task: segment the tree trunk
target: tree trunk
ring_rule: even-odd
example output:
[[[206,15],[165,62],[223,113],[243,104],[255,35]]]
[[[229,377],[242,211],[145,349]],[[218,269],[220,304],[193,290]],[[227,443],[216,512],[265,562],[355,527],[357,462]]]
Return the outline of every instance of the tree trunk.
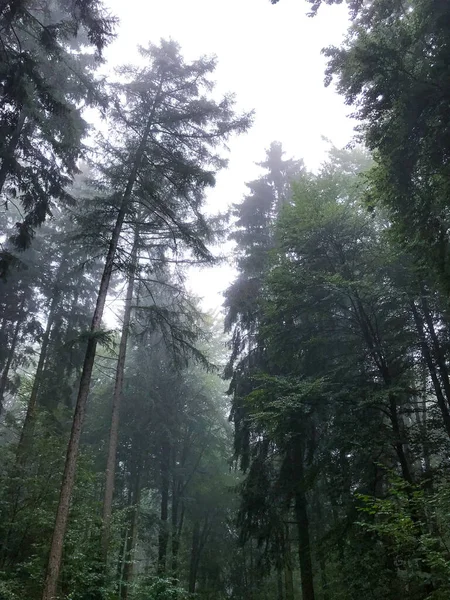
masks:
[[[172,542],[172,576],[174,580],[178,580],[178,559],[180,544],[181,535],[183,530],[185,511],[185,507],[183,503],[182,504],[181,513],[177,527],[175,537]]]
[[[450,406],[450,382],[449,375],[444,352],[442,350],[440,342],[436,333],[432,316],[428,304],[423,287],[422,289],[421,301],[426,324],[432,341],[439,373],[444,388],[448,406]]]
[[[54,321],[56,311],[60,297],[60,291],[55,287],[47,319],[46,328],[43,335],[40,353],[35,375],[26,413],[16,454],[16,464],[23,466],[26,459],[26,453],[27,447],[32,435],[39,389],[46,359],[50,336]],[[56,277],[56,286],[58,282],[65,264],[65,260],[63,260],[58,270]]]
[[[178,477],[175,476],[175,470],[174,472],[172,482],[172,492],[171,515],[171,571],[173,580],[176,581],[178,576],[178,556],[180,543],[180,539],[183,525],[184,515],[184,507],[182,507],[180,519],[179,516],[180,494],[180,483]]]
[[[317,542],[317,556],[319,567],[321,586],[321,594],[322,600],[329,600],[326,558],[323,545],[323,538],[324,534],[323,527],[324,519],[323,519],[320,493],[319,489],[319,493],[314,494],[313,510],[316,518],[318,526],[316,530]],[[348,462],[344,452],[340,462],[345,465]],[[349,470],[344,468],[344,481],[347,483],[348,477],[345,472]],[[346,485],[347,490],[350,487]]]
[[[200,539],[200,522],[196,520],[193,527],[192,541],[190,562],[189,575],[189,585],[188,589],[189,593],[194,594],[195,592],[197,577],[199,559]]]
[[[419,338],[423,357],[427,365],[434,388],[438,404],[443,420],[446,431],[450,438],[450,413],[441,386],[435,366],[426,338],[422,320],[413,300],[410,304]]]
[[[371,356],[387,388],[390,388],[392,384],[392,377],[390,368],[382,349],[382,344],[372,323],[356,290],[354,290],[355,298],[353,305],[366,343]],[[392,428],[394,435],[394,446],[400,465],[404,479],[409,483],[413,482],[410,466],[406,455],[402,424],[398,414],[397,399],[395,393],[389,392],[389,414]]]
[[[59,574],[62,558],[63,544],[67,527],[72,492],[74,484],[79,445],[96,353],[97,341],[97,334],[100,329],[109,285],[113,270],[115,256],[121,232],[137,175],[144,156],[145,148],[152,124],[154,113],[160,94],[158,91],[143,136],[136,154],[131,172],[123,195],[121,204],[109,246],[98,294],[96,305],[91,325],[91,335],[88,341],[80,382],[66,458],[65,466],[47,567],[42,600],[54,600],[56,595]]]
[[[53,323],[54,315],[58,301],[57,294],[53,297],[49,313],[46,328],[44,333],[37,367],[30,397],[28,402],[27,411],[16,451],[14,469],[13,473],[17,478],[18,470],[23,468],[26,460],[27,452],[27,445],[31,438],[32,434],[32,428],[34,420],[36,403],[40,382],[48,346],[51,328]],[[21,489],[21,479],[19,475],[18,483],[12,481],[9,487],[8,494],[12,508],[11,511],[11,526],[13,525],[16,516]],[[5,536],[4,545],[6,547],[10,532],[10,528]],[[17,325],[16,328],[15,336],[16,338]]]
[[[123,583],[121,587],[121,600],[128,600],[130,593],[130,585],[132,581],[134,570],[134,555],[137,539],[138,522],[141,487],[141,477],[142,469],[141,458],[139,458],[136,468],[136,473],[135,484],[133,492],[133,506],[129,530],[127,539],[123,577]]]
[[[295,505],[294,507],[298,532],[298,550],[301,578],[302,600],[315,600],[314,586],[311,553],[309,525],[307,506],[303,459],[303,452],[299,446],[294,451],[293,455],[294,477],[296,478],[295,493]]]
[[[394,446],[400,465],[403,478],[410,484],[414,483],[408,459],[405,451],[403,439],[403,434],[401,430],[399,416],[398,416],[396,399],[394,393],[389,393],[389,411],[392,428],[394,435]]]
[[[286,600],[294,600],[294,592],[293,569],[290,533],[290,528],[289,523],[286,524],[285,545],[285,557],[284,574],[285,586]]]
[[[127,554],[128,539],[129,529],[129,523],[125,522],[123,528],[122,532],[122,536],[118,559],[116,573],[117,589],[119,597],[122,598],[122,585],[124,568],[126,560]],[[130,481],[127,492],[127,507],[133,507],[133,495],[132,482]]]
[[[170,445],[167,433],[164,433],[164,438],[161,445],[161,494],[160,517],[160,524],[158,546],[158,574],[160,575],[164,574],[166,567],[166,559],[169,534],[168,527],[168,512],[169,490],[170,468]]]
[[[8,335],[7,331],[10,320],[6,318],[6,314],[2,319],[2,324],[0,330],[0,348],[2,352],[0,356],[0,372],[3,372],[4,366],[6,362],[8,356],[8,352],[5,352],[8,340]],[[6,312],[6,302],[5,304],[5,309],[1,308],[2,315]],[[2,359],[6,354],[5,360]]]
[[[279,567],[276,574],[277,580],[277,596],[278,600],[284,600],[283,585],[282,569],[283,568]]]
[[[25,296],[21,302],[19,311],[11,342],[11,346],[9,350],[8,355],[5,366],[2,372],[0,379],[0,417],[3,410],[4,397],[8,381],[9,373],[14,356],[17,344],[21,326],[23,322],[24,312]]]
[[[120,412],[120,407],[122,396],[126,355],[128,337],[132,307],[132,302],[135,278],[135,271],[137,262],[138,232],[136,229],[134,242],[131,257],[131,269],[127,288],[118,358],[113,396],[111,420],[108,450],[106,469],[106,477],[103,507],[103,524],[101,545],[104,563],[107,563],[110,532],[110,525],[112,510],[112,505],[114,490],[114,483]]]

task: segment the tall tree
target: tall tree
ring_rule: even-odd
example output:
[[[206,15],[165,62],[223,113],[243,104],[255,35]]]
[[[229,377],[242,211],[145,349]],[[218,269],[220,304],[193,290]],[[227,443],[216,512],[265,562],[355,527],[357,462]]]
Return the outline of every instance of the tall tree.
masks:
[[[369,206],[387,208],[393,231],[404,248],[414,256],[418,265],[424,266],[432,272],[435,281],[448,293],[449,288],[448,189],[449,115],[446,105],[448,94],[450,48],[448,43],[450,15],[448,3],[429,0],[413,0],[406,3],[380,0],[368,3],[354,2],[353,23],[346,40],[340,48],[327,48],[324,53],[329,59],[326,77],[327,84],[336,79],[338,89],[348,104],[356,106],[354,115],[360,122],[360,132],[368,148],[374,151],[376,164],[371,177],[372,186],[368,193]]]
[[[49,600],[55,596],[60,567],[83,422],[102,317],[119,241],[126,218],[136,214],[134,202],[143,204],[151,218],[167,224],[168,228],[190,246],[196,254],[208,254],[203,241],[208,234],[207,224],[200,212],[205,188],[214,183],[214,171],[224,163],[214,151],[231,133],[245,130],[249,124],[249,116],[235,116],[230,97],[218,103],[204,96],[212,88],[208,78],[215,66],[214,61],[201,59],[190,64],[185,63],[176,44],[172,42],[162,42],[160,47],[151,46],[142,52],[150,64],[142,69],[127,68],[122,70],[122,75],[128,78],[128,83],[117,85],[117,99],[112,114],[120,145],[107,142],[105,146],[111,159],[103,171],[113,189],[118,190],[114,196],[117,200],[117,215],[109,246],[92,322],[76,405],[51,547],[45,584],[42,599]],[[165,183],[172,185],[173,197],[167,196]]]

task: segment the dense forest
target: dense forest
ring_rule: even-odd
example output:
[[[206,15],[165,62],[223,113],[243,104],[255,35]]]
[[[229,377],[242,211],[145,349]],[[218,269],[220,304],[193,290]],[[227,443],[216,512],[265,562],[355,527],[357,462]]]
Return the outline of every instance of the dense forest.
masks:
[[[347,0],[350,27],[341,46],[325,48],[325,85],[335,85],[357,122],[354,140],[343,149],[331,145],[320,169],[310,170],[301,158],[289,158],[278,140],[259,150],[259,177],[246,183],[245,197],[231,199],[228,213],[210,209],[207,195],[228,162],[228,142],[252,128],[253,113],[240,111],[232,93],[220,96],[214,85],[216,58],[186,59],[175,40],[150,41],[135,64],[120,65],[105,78],[105,53],[121,26],[101,0],[2,0],[0,7],[0,600],[447,600],[450,596],[450,29],[450,4],[445,0]],[[221,265],[221,248],[229,248],[235,277],[224,293],[223,311],[206,312],[188,283],[191,270]],[[306,0],[311,17],[343,0]]]

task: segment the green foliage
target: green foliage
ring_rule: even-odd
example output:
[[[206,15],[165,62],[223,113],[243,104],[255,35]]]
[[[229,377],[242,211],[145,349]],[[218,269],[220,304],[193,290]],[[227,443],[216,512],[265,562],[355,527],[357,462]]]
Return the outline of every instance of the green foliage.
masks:
[[[446,559],[436,548],[430,512],[424,506],[431,496],[413,492],[415,481],[425,480],[449,445],[443,429],[447,410],[442,406],[440,421],[429,395],[440,390],[435,377],[433,391],[427,378],[433,373],[433,359],[441,341],[437,314],[435,331],[418,275],[387,231],[387,224],[366,213],[364,201],[371,179],[358,173],[371,163],[363,153],[333,151],[318,175],[306,174],[294,183],[292,196],[272,222],[273,248],[260,285],[257,311],[239,336],[251,340],[251,352],[231,355],[234,366],[232,386],[236,452],[247,475],[240,488],[241,504],[238,521],[242,543],[254,539],[258,545],[261,564],[276,566],[284,563],[286,522],[300,522],[299,549],[302,579],[320,590],[330,576],[329,598],[423,598],[449,588],[437,565]],[[409,501],[396,512],[386,498],[401,491]],[[305,546],[311,547],[311,565],[323,578],[322,585],[311,581]],[[366,511],[363,529],[356,520],[364,498]],[[386,476],[386,471],[394,472],[401,483],[398,489]],[[301,540],[305,528],[314,541]],[[444,434],[432,451],[431,440]],[[424,468],[423,448],[430,448]],[[419,325],[427,319],[427,335]],[[410,565],[406,578],[403,563]],[[387,511],[393,517],[380,520]]]
[[[357,523],[362,529],[374,535],[383,545],[384,550],[395,563],[399,571],[399,576],[411,592],[411,597],[421,597],[419,591],[425,583],[432,584],[434,592],[428,598],[443,598],[447,589],[450,574],[449,567],[449,532],[446,514],[450,505],[450,497],[445,483],[438,483],[436,489],[431,491],[425,487],[411,487],[395,477],[389,481],[388,495],[380,499],[366,495],[356,495],[359,502],[358,511],[369,519]]]
[[[405,4],[393,1],[376,0],[361,7],[354,16],[354,21],[343,47],[326,49],[325,54],[329,59],[326,82],[336,78],[338,90],[344,95],[347,103],[354,106],[363,140],[374,153],[376,163],[370,177],[371,183],[367,198],[370,208],[387,209],[392,225],[392,232],[403,247],[414,256],[417,264],[433,273],[433,279],[448,292],[449,273],[448,224],[448,163],[449,139],[448,130],[449,116],[444,99],[448,91],[442,84],[449,77],[449,3],[427,0],[413,0]]]
[[[170,579],[155,577],[141,577],[136,585],[133,597],[137,600],[187,600],[194,597],[194,596],[188,593],[177,583]]]
[[[97,0],[69,1],[24,2],[20,1],[3,2],[0,11],[0,78],[1,84],[0,105],[0,191],[6,202],[19,203],[22,209],[20,217],[12,228],[7,232],[10,244],[16,249],[23,250],[29,247],[37,229],[52,212],[53,204],[64,205],[75,202],[67,188],[78,169],[77,162],[83,152],[83,140],[89,126],[82,116],[81,105],[98,106],[106,101],[93,75],[101,51],[111,38],[115,20],[106,15],[102,3]],[[12,267],[13,255],[7,245],[0,254],[0,273],[4,278]]]

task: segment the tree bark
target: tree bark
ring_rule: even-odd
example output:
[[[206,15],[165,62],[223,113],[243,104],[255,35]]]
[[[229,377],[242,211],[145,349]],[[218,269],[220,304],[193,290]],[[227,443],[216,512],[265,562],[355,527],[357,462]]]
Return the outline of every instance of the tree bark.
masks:
[[[131,269],[127,288],[118,358],[113,396],[111,420],[106,469],[106,474],[105,489],[103,505],[103,525],[101,542],[103,558],[105,564],[107,563],[108,553],[108,547],[110,535],[110,527],[114,489],[114,484],[119,425],[121,401],[122,397],[125,365],[127,345],[132,308],[132,303],[135,278],[135,271],[137,263],[137,258],[138,240],[139,234],[136,229],[131,256]]]

